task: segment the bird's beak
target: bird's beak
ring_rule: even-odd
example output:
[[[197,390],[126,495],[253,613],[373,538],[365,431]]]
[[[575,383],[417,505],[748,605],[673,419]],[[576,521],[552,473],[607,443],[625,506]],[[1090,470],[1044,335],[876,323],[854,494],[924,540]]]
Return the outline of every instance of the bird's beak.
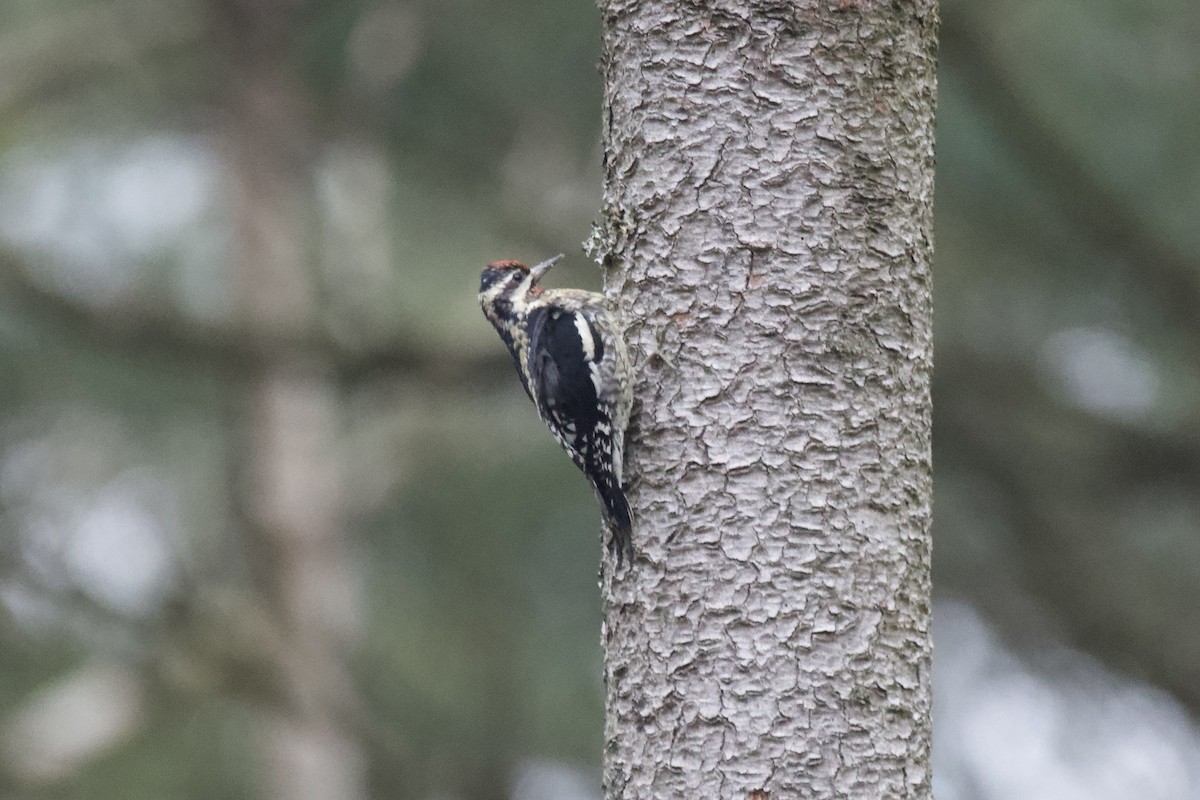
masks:
[[[535,281],[540,280],[543,275],[558,261],[563,258],[563,254],[559,254],[551,258],[538,264],[531,268],[530,272]]]

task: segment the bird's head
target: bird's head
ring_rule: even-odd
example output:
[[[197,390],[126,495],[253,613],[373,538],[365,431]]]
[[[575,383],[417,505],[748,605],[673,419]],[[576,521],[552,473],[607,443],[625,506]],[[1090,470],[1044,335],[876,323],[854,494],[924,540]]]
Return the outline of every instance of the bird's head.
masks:
[[[536,295],[542,291],[537,281],[563,256],[560,254],[530,268],[521,262],[509,259],[494,261],[486,266],[481,275],[479,295],[481,303],[486,308],[502,298],[518,303],[531,294]]]

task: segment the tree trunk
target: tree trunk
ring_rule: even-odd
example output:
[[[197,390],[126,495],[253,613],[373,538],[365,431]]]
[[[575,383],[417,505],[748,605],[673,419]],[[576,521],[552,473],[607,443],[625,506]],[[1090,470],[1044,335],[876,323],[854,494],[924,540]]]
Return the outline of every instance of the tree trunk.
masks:
[[[628,451],[638,561],[633,570],[605,577],[606,791],[607,798],[929,798],[929,610],[931,259],[936,2],[835,1],[609,0],[605,3],[606,194],[598,247],[639,373]]]
[[[275,665],[284,688],[282,705],[272,706],[263,718],[263,797],[282,800],[354,800],[365,795],[365,767],[358,743],[342,724],[345,709],[353,705],[353,689],[345,661],[360,626],[352,567],[343,543],[341,495],[337,455],[338,405],[331,367],[287,343],[305,341],[318,324],[314,226],[313,125],[296,72],[296,47],[306,3],[301,0],[211,0],[216,28],[224,46],[229,112],[229,166],[237,201],[238,236],[236,266],[244,327],[254,340],[251,350],[265,355],[246,398],[240,493],[258,589],[269,605],[282,645]]]

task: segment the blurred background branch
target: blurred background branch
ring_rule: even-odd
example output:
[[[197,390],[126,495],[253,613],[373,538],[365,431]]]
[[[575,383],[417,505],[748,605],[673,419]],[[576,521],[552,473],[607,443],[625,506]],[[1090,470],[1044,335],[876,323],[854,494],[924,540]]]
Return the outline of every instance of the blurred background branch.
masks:
[[[506,355],[502,352],[440,352],[403,338],[358,346],[337,340],[332,333],[306,332],[293,336],[268,336],[231,323],[189,318],[179,308],[154,308],[139,303],[116,308],[97,307],[39,284],[19,253],[0,248],[0,291],[12,309],[52,336],[68,336],[80,347],[102,348],[116,355],[184,365],[189,369],[209,371],[228,379],[244,379],[261,371],[270,360],[285,352],[301,358],[330,363],[340,384],[353,388],[366,382],[405,379],[443,391],[484,391],[508,378],[512,368]]]

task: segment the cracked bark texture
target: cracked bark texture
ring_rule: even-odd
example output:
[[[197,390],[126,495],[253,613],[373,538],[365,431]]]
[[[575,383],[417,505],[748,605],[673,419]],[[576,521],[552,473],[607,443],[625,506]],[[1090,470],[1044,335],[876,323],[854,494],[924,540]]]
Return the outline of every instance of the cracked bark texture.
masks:
[[[610,0],[603,2],[606,135],[605,209],[594,252],[608,270],[606,290],[622,312],[639,375],[627,454],[638,557],[634,570],[605,576],[606,798],[617,798],[928,798],[930,794],[929,578],[931,298],[936,1],[757,2]]]

